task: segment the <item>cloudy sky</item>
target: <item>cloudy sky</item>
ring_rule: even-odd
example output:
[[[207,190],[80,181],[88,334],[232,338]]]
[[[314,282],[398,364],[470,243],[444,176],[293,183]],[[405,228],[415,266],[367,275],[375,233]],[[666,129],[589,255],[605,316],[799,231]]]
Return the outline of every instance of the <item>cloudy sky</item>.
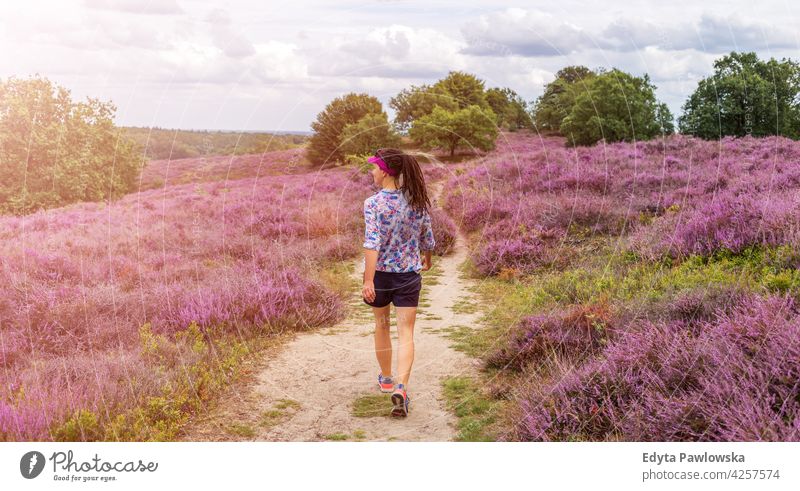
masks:
[[[756,51],[762,59],[790,57],[800,62],[800,7],[787,1],[736,2],[704,1],[641,2],[606,0],[602,8],[584,0],[534,1],[428,1],[184,0],[31,0],[0,3],[0,78],[25,78],[37,73],[70,90],[74,99],[94,97],[115,102],[117,125],[196,129],[269,130],[308,130],[311,122],[330,99],[350,91],[369,92],[385,103],[402,88],[435,81],[455,69],[477,74],[489,86],[511,87],[527,100],[535,99],[559,68],[570,64],[622,69],[638,75],[647,72],[658,88],[657,96],[668,104],[675,115],[700,78],[711,73],[713,60],[731,51]]]

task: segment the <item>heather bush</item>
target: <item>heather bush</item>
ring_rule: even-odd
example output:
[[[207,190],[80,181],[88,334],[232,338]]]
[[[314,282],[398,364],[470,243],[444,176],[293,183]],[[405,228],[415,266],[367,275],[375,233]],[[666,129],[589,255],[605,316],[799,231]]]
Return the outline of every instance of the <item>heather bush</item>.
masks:
[[[219,324],[225,325],[232,323],[267,327],[267,332],[271,328],[281,328],[295,330],[305,330],[332,323],[343,317],[344,307],[339,297],[291,266],[271,271],[255,269],[249,271],[244,269],[227,277],[209,280],[196,290],[183,291],[176,303],[177,308],[164,312],[153,324],[157,331],[173,332],[183,329],[193,321],[204,327]]]
[[[471,232],[479,229],[488,222],[499,220],[513,215],[517,207],[515,204],[504,200],[499,200],[492,197],[488,197],[470,202],[464,210],[463,215],[454,217],[456,221],[464,231]]]
[[[519,274],[529,274],[539,269],[561,263],[564,258],[563,251],[553,247],[563,241],[564,233],[558,228],[548,228],[536,222],[536,216],[528,215],[508,217],[483,228],[481,240],[472,256],[473,263],[478,271],[485,275],[494,275],[504,270],[512,270]]]
[[[549,359],[570,359],[576,363],[598,352],[614,335],[614,316],[611,308],[605,301],[593,304],[576,306],[564,311],[526,316],[512,328],[507,343],[485,356],[485,365],[490,368],[521,370],[530,362],[542,363]]]
[[[674,257],[684,257],[694,254],[706,255],[722,249],[737,253],[752,245],[800,245],[800,194],[773,196],[766,200],[761,199],[755,195],[743,194],[735,196],[725,191],[708,203],[701,204],[683,216],[677,212],[655,220],[652,227],[631,238],[632,246],[645,257],[654,258],[665,254]]]
[[[750,296],[727,313],[721,312],[712,320],[704,321],[694,334],[683,321],[646,322],[630,327],[598,357],[578,367],[556,375],[554,384],[534,387],[520,403],[523,418],[518,423],[515,437],[524,440],[569,440],[694,441],[800,441],[800,351],[800,315],[791,297],[767,297]]]
[[[668,292],[660,297],[628,302],[619,314],[621,324],[629,324],[636,321],[678,321],[683,323],[689,328],[693,329],[705,322],[712,321],[720,312],[725,313],[732,311],[750,294],[746,288],[739,284],[711,283],[706,285],[696,286],[683,290]]]
[[[621,142],[571,149],[564,149],[562,137],[541,137],[526,132],[502,133],[495,151],[474,161],[464,172],[447,179],[444,208],[464,232],[479,232],[485,238],[476,245],[476,255],[499,261],[485,274],[497,274],[507,268],[535,271],[547,254],[536,245],[499,244],[494,239],[498,232],[486,233],[495,223],[516,226],[522,223],[560,230],[577,240],[591,240],[597,237],[619,237],[624,239],[626,248],[640,257],[655,260],[665,257],[684,259],[694,254],[708,255],[721,250],[740,252],[751,246],[798,246],[800,239],[800,171],[796,163],[800,157],[800,143],[782,137],[754,138],[725,138],[715,143],[683,135],[674,135],[646,142]],[[532,261],[530,268],[521,267],[520,261]],[[559,247],[561,243],[551,243],[546,247]]]
[[[433,254],[440,256],[448,255],[454,248],[456,240],[456,226],[450,217],[440,208],[434,208],[431,212],[431,222],[435,243]]]
[[[6,287],[0,298],[0,364],[0,440],[69,438],[81,424],[95,418],[102,429],[114,424],[116,416],[148,402],[148,398],[170,398],[179,376],[191,369],[209,379],[228,376],[226,371],[213,369],[211,363],[230,340],[247,341],[285,330],[305,330],[336,322],[344,316],[344,298],[314,278],[330,262],[352,257],[359,251],[363,229],[362,203],[371,190],[361,178],[344,169],[225,180],[222,164],[190,179],[211,179],[130,194],[112,203],[81,203],[24,217],[0,217],[0,279]],[[160,336],[162,346],[174,345],[192,323],[202,330],[211,350],[205,362],[186,355],[169,357],[167,362],[150,359],[142,350],[140,326],[148,325],[153,336]],[[247,162],[244,169],[229,167],[230,174],[260,172],[257,162]],[[189,167],[178,172],[177,176],[190,176]],[[276,174],[286,163],[272,163]],[[161,354],[179,349],[162,347]],[[161,175],[169,185],[171,175]]]
[[[477,269],[484,275],[491,275],[496,274],[503,270],[512,270],[516,272],[527,273],[532,272],[532,268],[540,267],[548,263],[544,252],[544,248],[541,242],[530,240],[523,240],[515,238],[510,238],[493,241],[485,245],[478,256],[474,260]]]

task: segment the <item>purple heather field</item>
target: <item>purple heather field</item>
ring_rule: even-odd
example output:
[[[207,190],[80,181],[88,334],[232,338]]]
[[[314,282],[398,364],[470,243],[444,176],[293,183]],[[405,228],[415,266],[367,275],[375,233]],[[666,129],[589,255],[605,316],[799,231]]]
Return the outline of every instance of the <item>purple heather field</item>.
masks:
[[[597,144],[590,147],[566,148],[563,138],[521,133],[500,135],[496,151],[476,160],[472,168],[448,180],[445,208],[456,224],[469,234],[473,264],[480,276],[501,278],[524,287],[523,303],[532,305],[506,325],[497,326],[483,360],[497,381],[509,376],[514,381],[494,390],[513,403],[515,427],[504,437],[512,440],[669,441],[800,440],[800,149],[800,143],[781,137],[704,140],[682,135],[632,143]]]
[[[430,184],[443,180],[442,208],[432,212],[438,255],[451,250],[457,227],[466,235],[474,275],[528,291],[521,314],[503,328],[484,331],[493,338],[481,355],[486,370],[511,383],[496,389],[512,406],[514,424],[504,439],[533,441],[550,440],[800,440],[800,143],[782,137],[705,140],[679,135],[641,142],[566,148],[563,138],[517,132],[500,134],[495,150],[458,164],[422,164]],[[167,398],[176,380],[203,381],[193,370],[221,353],[229,353],[237,340],[330,325],[347,316],[347,297],[322,279],[320,272],[361,254],[362,200],[375,191],[369,175],[349,167],[313,171],[304,166],[299,149],[267,154],[151,162],[142,175],[140,191],[111,203],[82,203],[25,216],[0,218],[0,273],[5,288],[0,296],[1,435],[4,440],[46,440],[73,437],[81,409],[111,428],[118,416]],[[80,438],[91,439],[78,423]]]

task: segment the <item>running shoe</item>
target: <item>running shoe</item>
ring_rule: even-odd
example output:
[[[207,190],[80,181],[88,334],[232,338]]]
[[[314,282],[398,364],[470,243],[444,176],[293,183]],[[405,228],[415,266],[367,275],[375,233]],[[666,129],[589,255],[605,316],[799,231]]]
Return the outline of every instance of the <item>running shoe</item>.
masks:
[[[394,406],[390,414],[394,417],[406,417],[409,412],[410,399],[407,394],[403,384],[398,384],[392,394],[391,399]]]
[[[388,393],[393,392],[394,388],[394,384],[392,376],[387,377],[383,377],[380,372],[378,375],[378,384],[381,392]]]

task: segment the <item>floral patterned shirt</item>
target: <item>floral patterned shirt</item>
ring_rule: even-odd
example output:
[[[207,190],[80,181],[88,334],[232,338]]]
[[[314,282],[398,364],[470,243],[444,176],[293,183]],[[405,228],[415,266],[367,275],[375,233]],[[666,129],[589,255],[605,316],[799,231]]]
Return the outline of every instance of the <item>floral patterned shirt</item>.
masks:
[[[416,212],[410,206],[404,193],[400,190],[383,189],[364,200],[365,236],[363,247],[379,251],[376,270],[390,272],[419,272],[422,268],[420,250],[434,250],[435,243],[429,214]]]

